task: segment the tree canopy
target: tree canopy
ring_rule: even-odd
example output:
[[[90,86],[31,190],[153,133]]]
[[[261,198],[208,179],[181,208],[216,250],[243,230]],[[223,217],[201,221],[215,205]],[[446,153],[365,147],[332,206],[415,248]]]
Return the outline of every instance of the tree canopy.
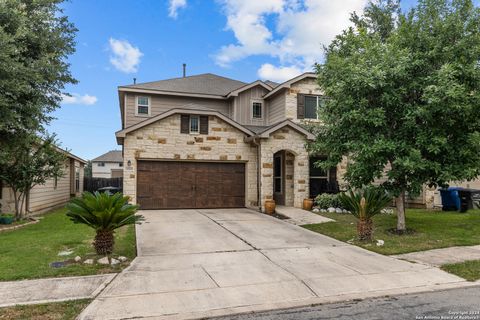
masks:
[[[352,15],[353,26],[339,34],[325,50],[325,63],[317,66],[318,82],[328,99],[320,114],[323,124],[315,129],[319,137],[311,147],[312,151],[326,153],[330,157],[319,165],[326,167],[334,165],[347,155],[349,160],[345,179],[353,188],[370,184],[376,179],[384,177],[382,185],[396,196],[399,215],[397,230],[405,230],[404,204],[405,192],[414,195],[421,191],[424,184],[432,186],[443,186],[452,181],[469,180],[477,177],[480,173],[480,11],[470,0],[419,0],[417,6],[406,12],[399,11],[399,1],[381,0],[368,3],[363,16]]]

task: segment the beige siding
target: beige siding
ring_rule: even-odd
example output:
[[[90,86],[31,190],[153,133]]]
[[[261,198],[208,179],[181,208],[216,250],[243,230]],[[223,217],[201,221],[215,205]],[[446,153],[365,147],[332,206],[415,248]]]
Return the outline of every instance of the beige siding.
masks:
[[[75,195],[79,196],[83,190],[84,165],[78,161],[69,159],[65,162],[65,166],[63,172],[63,176],[58,178],[56,186],[55,185],[55,179],[49,179],[45,184],[34,186],[30,192],[29,206],[28,211],[32,213],[40,213],[65,204],[71,197],[72,190],[71,179],[71,163],[73,162],[75,167],[79,169],[80,177],[80,189]],[[10,188],[3,188],[2,193],[2,212],[14,212],[14,202],[13,193]]]
[[[283,120],[285,120],[285,111],[286,105],[285,107],[286,99],[286,92],[285,90],[281,90],[280,92],[276,94],[267,101],[268,119],[268,124],[274,124],[279,122]]]
[[[136,101],[135,101],[137,94],[130,94],[126,94],[126,122],[125,126],[127,127],[131,126],[148,118],[159,114],[174,108],[179,108],[191,104],[196,104],[200,106],[218,111],[225,115],[229,116],[229,104],[227,100],[201,98],[159,95],[138,94],[140,95],[150,97],[150,101],[151,109],[150,116],[135,116]]]
[[[236,101],[235,115],[233,119],[243,125],[266,125],[268,112],[267,107],[264,102],[262,97],[267,93],[267,89],[259,85],[250,89],[240,92],[238,96],[234,98]],[[258,101],[263,103],[263,119],[252,119],[252,101]]]

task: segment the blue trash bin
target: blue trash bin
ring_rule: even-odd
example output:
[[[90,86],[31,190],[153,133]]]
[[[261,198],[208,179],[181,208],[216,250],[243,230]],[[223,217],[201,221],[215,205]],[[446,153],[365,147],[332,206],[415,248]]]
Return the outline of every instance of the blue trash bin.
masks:
[[[460,211],[461,207],[461,202],[460,197],[458,191],[464,189],[461,187],[450,187],[446,189],[440,189],[441,196],[442,202],[442,210],[445,211]]]

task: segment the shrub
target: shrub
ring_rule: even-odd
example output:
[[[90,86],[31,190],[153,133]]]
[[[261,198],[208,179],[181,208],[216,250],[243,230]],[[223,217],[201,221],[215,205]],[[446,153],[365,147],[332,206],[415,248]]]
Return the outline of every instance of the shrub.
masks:
[[[324,193],[326,194],[319,194],[315,199],[315,205],[321,209],[327,209],[331,207],[336,208],[340,208],[344,209],[339,199],[337,194],[328,194]]]

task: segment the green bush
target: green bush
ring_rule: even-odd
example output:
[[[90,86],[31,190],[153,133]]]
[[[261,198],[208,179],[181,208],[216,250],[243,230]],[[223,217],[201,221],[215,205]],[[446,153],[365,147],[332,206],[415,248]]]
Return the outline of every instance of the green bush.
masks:
[[[337,194],[319,194],[315,199],[315,205],[321,209],[327,209],[331,207],[336,208],[340,208],[344,209],[339,199]]]

